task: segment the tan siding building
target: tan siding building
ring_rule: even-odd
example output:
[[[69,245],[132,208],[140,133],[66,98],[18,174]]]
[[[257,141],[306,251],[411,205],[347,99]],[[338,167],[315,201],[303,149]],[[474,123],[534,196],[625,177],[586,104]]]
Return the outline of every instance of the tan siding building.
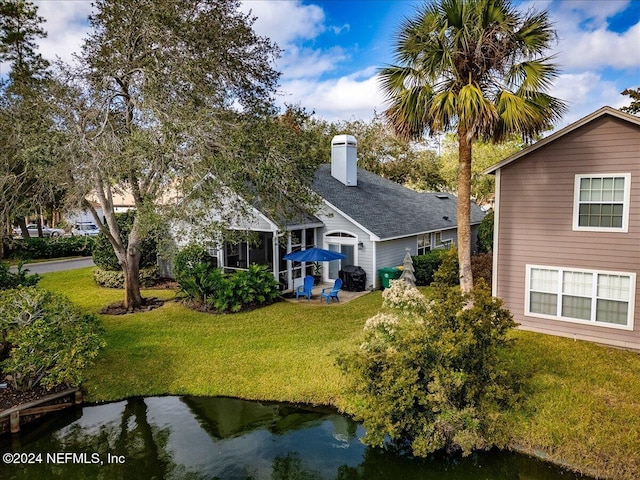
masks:
[[[493,293],[502,299],[523,329],[631,348],[640,349],[640,223],[640,118],[605,107],[507,159],[487,171],[496,174],[496,198]]]

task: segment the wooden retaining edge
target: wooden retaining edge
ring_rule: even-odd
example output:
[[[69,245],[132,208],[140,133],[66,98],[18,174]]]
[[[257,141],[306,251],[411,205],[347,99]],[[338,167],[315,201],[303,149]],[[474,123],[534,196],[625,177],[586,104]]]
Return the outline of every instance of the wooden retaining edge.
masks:
[[[11,434],[20,432],[20,417],[28,415],[39,415],[64,409],[74,405],[82,404],[82,393],[79,387],[74,387],[60,392],[7,409],[0,412],[0,420],[9,416]],[[74,401],[51,405],[39,406],[43,404],[74,393]]]

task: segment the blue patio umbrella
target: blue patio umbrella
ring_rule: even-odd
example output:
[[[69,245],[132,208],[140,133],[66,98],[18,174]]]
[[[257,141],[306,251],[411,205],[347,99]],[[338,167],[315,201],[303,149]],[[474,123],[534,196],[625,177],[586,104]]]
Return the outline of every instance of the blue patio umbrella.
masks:
[[[312,248],[304,250],[289,253],[283,257],[286,260],[302,262],[320,262],[338,260],[347,258],[347,256],[338,252],[317,248]]]

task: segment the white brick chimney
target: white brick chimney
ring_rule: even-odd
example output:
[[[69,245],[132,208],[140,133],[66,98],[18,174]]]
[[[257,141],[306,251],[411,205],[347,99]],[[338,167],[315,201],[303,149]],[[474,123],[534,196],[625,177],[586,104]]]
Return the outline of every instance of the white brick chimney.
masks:
[[[333,137],[331,144],[331,175],[342,183],[347,186],[357,186],[357,142],[356,138],[350,135],[338,135]]]

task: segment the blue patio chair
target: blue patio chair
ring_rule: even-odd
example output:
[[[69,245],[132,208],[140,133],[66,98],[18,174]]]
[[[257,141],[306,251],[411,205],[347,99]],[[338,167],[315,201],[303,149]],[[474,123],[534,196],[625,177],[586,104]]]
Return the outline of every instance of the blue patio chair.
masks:
[[[339,302],[338,293],[341,288],[343,283],[341,279],[336,279],[333,287],[327,287],[322,289],[321,295],[321,299],[326,298],[328,304],[330,303],[332,298],[334,298]]]
[[[297,300],[301,296],[305,296],[309,301],[312,296],[312,291],[314,284],[314,277],[309,275],[304,278],[303,285],[298,286],[295,293]]]

